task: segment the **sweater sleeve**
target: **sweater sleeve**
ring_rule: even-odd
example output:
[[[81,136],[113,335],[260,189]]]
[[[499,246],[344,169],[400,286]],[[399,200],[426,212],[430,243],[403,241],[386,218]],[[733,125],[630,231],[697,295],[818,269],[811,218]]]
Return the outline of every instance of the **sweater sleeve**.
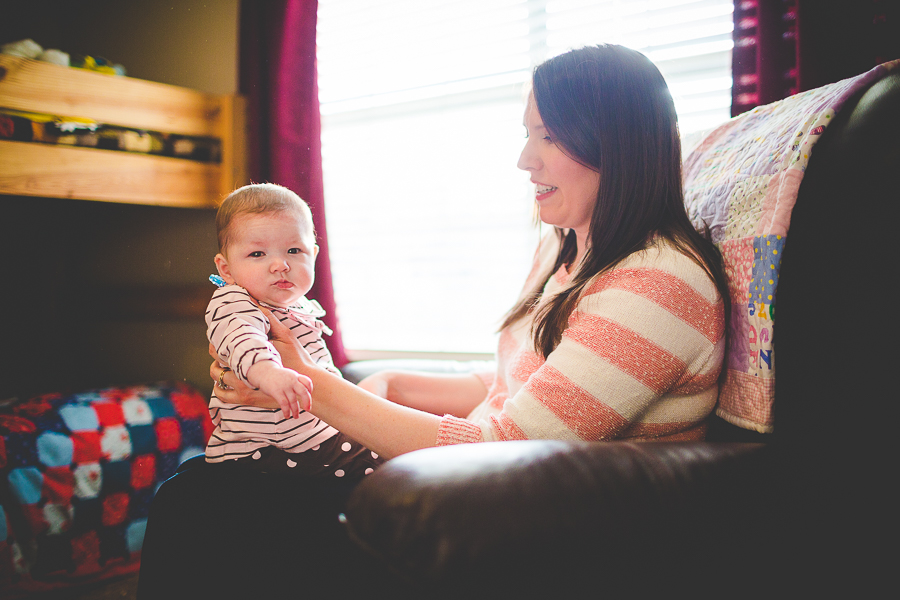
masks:
[[[656,268],[642,265],[637,268],[618,268],[606,274],[587,290],[570,318],[560,343],[544,362],[536,352],[520,352],[511,368],[511,375],[525,384],[505,402],[501,411],[477,422],[445,416],[439,431],[437,444],[526,439],[605,440],[620,437],[640,420],[662,421],[655,431],[688,427],[703,420],[714,407],[716,384],[724,350],[724,315],[722,303],[704,272],[689,259],[676,259]]]
[[[247,374],[251,366],[262,361],[270,360],[281,364],[281,356],[268,340],[269,322],[243,288],[235,285],[229,285],[216,290],[206,311],[207,334],[219,357],[219,361],[232,369],[239,379],[248,385],[252,385],[247,379]]]

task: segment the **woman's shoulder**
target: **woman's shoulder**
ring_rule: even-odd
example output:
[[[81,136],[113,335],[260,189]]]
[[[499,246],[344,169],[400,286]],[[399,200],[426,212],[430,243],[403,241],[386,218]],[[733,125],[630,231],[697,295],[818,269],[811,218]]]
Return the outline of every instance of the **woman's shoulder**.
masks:
[[[610,282],[626,278],[643,281],[647,284],[663,287],[688,285],[712,303],[718,301],[718,290],[707,272],[695,258],[687,255],[670,241],[662,238],[657,238],[645,249],[632,253],[611,270],[598,276],[597,282],[593,287],[603,287],[603,281]]]

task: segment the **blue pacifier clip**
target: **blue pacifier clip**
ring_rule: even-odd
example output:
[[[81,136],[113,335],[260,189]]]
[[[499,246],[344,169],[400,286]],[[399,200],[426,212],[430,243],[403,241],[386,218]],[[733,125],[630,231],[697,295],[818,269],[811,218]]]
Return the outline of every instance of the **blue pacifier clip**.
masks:
[[[226,281],[218,275],[213,274],[209,276],[209,280],[218,287],[222,287],[228,284]]]

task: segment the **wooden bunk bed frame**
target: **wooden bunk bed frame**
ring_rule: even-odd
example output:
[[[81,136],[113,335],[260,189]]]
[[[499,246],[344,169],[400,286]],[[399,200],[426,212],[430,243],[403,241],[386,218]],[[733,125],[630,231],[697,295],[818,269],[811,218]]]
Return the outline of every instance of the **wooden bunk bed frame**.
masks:
[[[220,163],[202,162],[181,158],[33,142],[0,140],[0,194],[185,207],[214,207],[234,188],[246,183],[244,99],[236,95],[213,95],[175,86],[61,66],[7,55],[0,55],[0,108],[93,120],[105,124],[181,135],[219,138],[222,150]]]
[[[8,209],[24,207],[30,216],[42,210],[40,199],[62,199],[69,216],[86,208],[64,200],[73,199],[111,203],[206,209],[193,211],[188,222],[212,221],[212,209],[236,187],[247,183],[244,106],[241,96],[208,94],[180,87],[66,67],[0,54],[0,109],[91,120],[99,124],[177,136],[217,139],[217,162],[153,154],[0,138],[0,193]],[[202,315],[211,294],[212,284],[201,281],[190,285],[144,283],[105,287],[89,283],[76,288],[46,285],[43,294],[53,296],[51,307],[64,307],[93,329],[111,320],[121,320],[128,325],[160,322],[170,326],[173,321],[190,319],[202,327]],[[98,572],[68,578],[55,572],[45,579],[37,575],[34,586],[72,585],[49,593],[72,598],[104,598],[135,593],[136,573],[120,578],[129,564],[113,561]],[[2,398],[19,395],[18,384],[35,380],[43,384],[44,357],[31,352],[36,368],[26,366],[9,378]],[[55,369],[47,387],[66,389],[75,368]],[[28,294],[9,294],[5,306],[17,315],[24,302],[30,309],[35,305]],[[201,333],[195,350],[179,348],[181,358],[206,347]],[[16,229],[41,227],[40,223],[21,222],[6,215],[6,222],[20,223]],[[11,248],[30,238],[27,232],[16,231]],[[87,213],[120,213],[93,203]],[[0,595],[4,598],[9,580],[0,582]],[[28,588],[13,588],[13,595],[25,594]],[[16,289],[33,282],[34,277],[24,284],[13,279]],[[53,334],[70,335],[70,330],[57,331],[54,325]],[[49,237],[35,235],[38,245]],[[120,207],[131,215],[139,211]],[[102,304],[103,311],[90,312]]]

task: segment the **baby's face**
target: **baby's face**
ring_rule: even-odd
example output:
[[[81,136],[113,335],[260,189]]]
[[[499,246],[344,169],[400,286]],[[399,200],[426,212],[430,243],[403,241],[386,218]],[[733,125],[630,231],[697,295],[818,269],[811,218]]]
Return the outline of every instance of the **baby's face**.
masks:
[[[318,251],[311,224],[303,215],[289,210],[275,213],[247,214],[237,216],[230,225],[231,230],[230,241],[224,255],[216,255],[216,262],[220,275],[229,283],[235,283],[243,287],[256,299],[278,307],[287,307],[309,291],[314,281],[314,263]]]

